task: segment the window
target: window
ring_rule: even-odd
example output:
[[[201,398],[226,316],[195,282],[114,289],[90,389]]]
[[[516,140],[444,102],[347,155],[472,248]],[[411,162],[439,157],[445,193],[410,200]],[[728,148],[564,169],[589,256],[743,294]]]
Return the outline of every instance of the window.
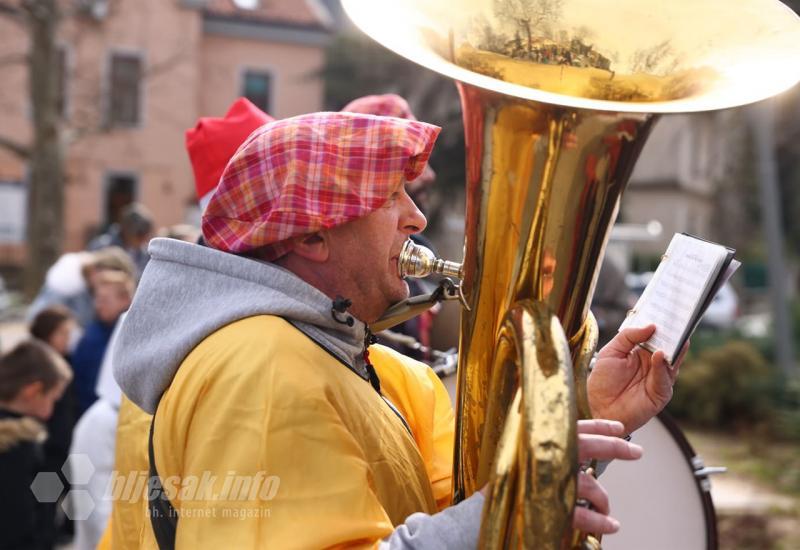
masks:
[[[259,5],[259,0],[233,0],[236,7],[241,9],[252,10],[256,9]]]
[[[27,201],[27,186],[20,181],[12,181],[0,180],[0,244],[24,244],[26,235]]]
[[[269,114],[271,110],[272,94],[272,78],[270,73],[262,71],[255,71],[247,70],[244,74],[244,78],[242,95],[248,99],[255,105]]]
[[[111,58],[110,79],[110,94],[108,104],[108,121],[111,126],[134,126],[140,123],[140,106],[142,67],[141,58],[135,54],[113,54]]]
[[[113,173],[106,176],[106,187],[104,211],[106,226],[119,222],[121,213],[124,208],[136,199],[137,178],[135,174]]]

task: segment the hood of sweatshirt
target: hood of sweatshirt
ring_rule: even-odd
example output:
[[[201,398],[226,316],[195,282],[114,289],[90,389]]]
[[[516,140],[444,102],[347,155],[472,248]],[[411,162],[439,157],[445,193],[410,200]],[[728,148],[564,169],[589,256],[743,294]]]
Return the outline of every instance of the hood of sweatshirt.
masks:
[[[153,414],[163,393],[171,383],[180,365],[193,348],[218,329],[237,320],[256,315],[274,315],[284,318],[366,378],[366,369],[363,356],[367,331],[365,324],[346,313],[333,315],[331,299],[292,273],[274,264],[238,256],[203,246],[170,239],[154,239],[149,246],[150,260],[142,276],[133,302],[119,329],[112,356],[114,376],[125,394],[146,412]]]

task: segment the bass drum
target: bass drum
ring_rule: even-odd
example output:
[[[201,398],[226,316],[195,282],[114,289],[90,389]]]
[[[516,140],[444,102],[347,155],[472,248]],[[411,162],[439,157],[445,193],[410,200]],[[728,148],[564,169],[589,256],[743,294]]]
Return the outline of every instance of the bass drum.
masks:
[[[710,483],[701,459],[696,454],[676,423],[667,413],[663,412],[633,434],[632,441],[644,447],[644,456],[638,461],[613,461],[601,476],[600,481],[609,494],[612,516],[621,522],[619,533],[602,536],[603,550],[716,550],[718,546],[715,512],[710,493]]]

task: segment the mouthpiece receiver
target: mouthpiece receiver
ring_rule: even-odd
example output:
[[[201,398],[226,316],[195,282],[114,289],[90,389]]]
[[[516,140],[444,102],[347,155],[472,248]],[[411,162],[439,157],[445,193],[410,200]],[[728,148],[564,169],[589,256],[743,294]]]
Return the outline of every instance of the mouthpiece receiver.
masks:
[[[432,251],[426,247],[416,244],[409,239],[404,244],[398,259],[398,268],[400,277],[405,277],[424,278],[434,273],[450,277],[462,278],[462,264],[441,259],[436,257]]]

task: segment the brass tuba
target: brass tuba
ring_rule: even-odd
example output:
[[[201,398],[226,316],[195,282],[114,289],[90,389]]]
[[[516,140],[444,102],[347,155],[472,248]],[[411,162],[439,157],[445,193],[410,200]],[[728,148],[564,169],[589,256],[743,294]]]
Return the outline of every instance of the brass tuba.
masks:
[[[590,416],[586,390],[587,368],[597,342],[597,326],[588,309],[609,233],[618,211],[620,198],[638,156],[659,114],[711,110],[741,105],[769,97],[795,84],[800,76],[800,22],[793,12],[776,0],[673,0],[669,2],[636,0],[342,0],[347,14],[365,33],[393,51],[459,82],[467,149],[466,230],[463,265],[450,271],[461,276],[459,293],[464,303],[460,333],[454,483],[455,502],[490,484],[481,529],[481,548],[559,548],[590,543],[570,528],[576,498],[577,452],[576,419]]]

